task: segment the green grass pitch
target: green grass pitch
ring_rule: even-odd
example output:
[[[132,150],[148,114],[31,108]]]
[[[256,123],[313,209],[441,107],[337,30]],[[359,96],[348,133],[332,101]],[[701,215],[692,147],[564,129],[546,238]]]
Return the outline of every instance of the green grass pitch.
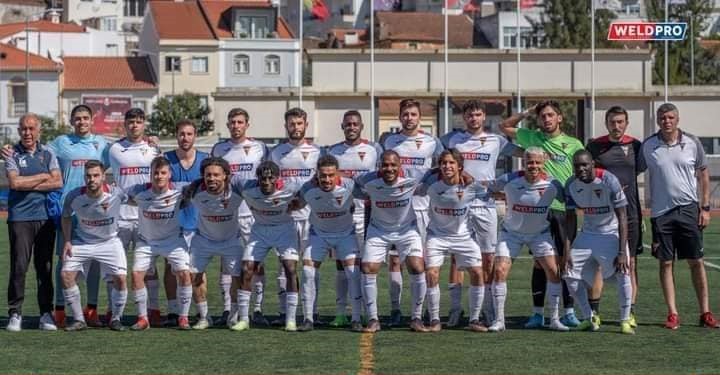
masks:
[[[666,313],[657,275],[657,263],[646,252],[639,259],[640,291],[637,312],[640,325],[635,336],[620,335],[617,320],[616,291],[613,283],[607,286],[601,308],[604,325],[597,333],[580,332],[560,333],[520,328],[531,307],[529,284],[530,259],[518,259],[512,270],[506,311],[509,318],[509,330],[501,334],[474,334],[460,330],[445,330],[438,334],[413,334],[404,329],[384,330],[371,337],[345,331],[321,328],[309,333],[286,333],[276,329],[254,329],[240,334],[218,328],[202,331],[183,332],[167,329],[120,333],[99,329],[76,333],[38,331],[36,327],[37,313],[34,274],[28,273],[24,331],[19,333],[0,331],[0,374],[236,374],[347,374],[366,373],[389,374],[703,374],[720,373],[720,330],[699,329],[697,306],[686,265],[680,262],[675,272],[682,326],[678,331],[670,332],[661,327]],[[334,265],[327,261],[321,269],[320,314],[329,318],[334,314]],[[0,300],[5,302],[9,263],[7,229],[4,224],[0,228]],[[716,219],[705,235],[707,261],[720,266],[720,217]],[[275,262],[269,262],[265,309],[269,316],[276,312]],[[708,267],[711,308],[720,313],[720,269]],[[209,273],[210,311],[217,316],[221,311],[217,281],[217,261]],[[379,299],[381,313],[389,313],[388,281],[385,271],[381,276]],[[135,314],[134,304],[129,301],[126,311],[126,324],[131,324]],[[403,302],[404,314],[408,312],[409,294],[406,275]],[[447,291],[443,282],[442,314],[447,312]],[[7,318],[3,312],[0,327],[6,326]],[[100,302],[104,309],[105,295],[102,287]]]

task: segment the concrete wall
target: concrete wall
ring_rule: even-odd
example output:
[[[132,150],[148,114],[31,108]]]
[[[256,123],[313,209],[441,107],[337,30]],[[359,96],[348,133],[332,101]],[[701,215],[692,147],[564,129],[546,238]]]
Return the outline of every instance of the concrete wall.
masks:
[[[212,115],[215,121],[215,133],[222,138],[230,137],[226,126],[227,114],[232,108],[239,107],[244,109],[249,112],[251,128],[248,131],[250,136],[257,138],[274,138],[281,139],[286,137],[283,115],[285,111],[290,108],[298,106],[297,100],[291,98],[263,97],[248,97],[244,98],[232,97],[224,97],[213,100],[215,104]],[[308,119],[310,126],[306,133],[307,137],[314,137],[320,132],[315,124],[316,120],[315,106],[313,101],[304,101],[302,107],[310,114]]]
[[[59,86],[58,81],[59,77],[57,72],[30,72],[30,95],[29,111],[46,117],[56,118],[58,113],[58,100]],[[16,77],[24,80],[24,72],[0,71],[0,138],[4,137],[17,138],[17,134],[16,130],[20,116],[10,116],[9,107],[9,91],[8,82]]]
[[[299,53],[299,42],[295,40],[274,39],[260,40],[245,39],[241,40],[221,40],[219,48],[219,87],[298,87],[299,81],[296,72],[296,63]],[[250,60],[250,74],[234,74],[233,70],[234,66],[233,57],[238,54],[243,54],[248,56]],[[281,62],[279,74],[265,74],[265,58],[269,55],[275,55],[279,57]]]
[[[81,91],[75,90],[66,90],[62,93],[61,112],[61,116],[64,122],[69,124],[69,115],[73,106],[82,102],[82,96],[86,95],[131,96],[134,102],[136,100],[144,100],[146,105],[146,112],[151,111],[154,103],[156,102],[158,96],[156,91],[152,90],[85,90]]]
[[[118,28],[122,25],[123,17],[123,7],[124,3],[122,0],[118,0],[113,3],[100,0],[87,1],[77,0],[63,0],[63,21],[68,22],[80,22],[87,19],[101,17],[116,16]]]
[[[159,59],[157,63],[159,68],[158,81],[159,92],[160,96],[172,95],[173,91],[173,81],[175,94],[180,94],[186,91],[202,96],[207,96],[210,108],[214,111],[212,94],[218,86],[219,80],[219,67],[217,47],[216,41],[201,41],[202,44],[190,44],[180,47],[177,44],[160,46]],[[192,73],[191,68],[191,61],[194,56],[201,57],[207,57],[208,73]],[[165,56],[179,56],[181,59],[181,71],[173,73],[165,71]]]
[[[59,59],[60,55],[69,56],[121,56],[125,55],[125,40],[117,32],[103,31],[88,28],[86,33],[29,32],[29,47],[30,52],[46,57],[49,56],[54,59]],[[26,43],[24,42],[25,34],[26,33],[22,32],[2,39],[3,43],[22,38],[18,43],[15,43],[18,48],[25,50]],[[108,53],[107,48],[107,44],[113,44],[117,46],[117,54],[112,54]]]

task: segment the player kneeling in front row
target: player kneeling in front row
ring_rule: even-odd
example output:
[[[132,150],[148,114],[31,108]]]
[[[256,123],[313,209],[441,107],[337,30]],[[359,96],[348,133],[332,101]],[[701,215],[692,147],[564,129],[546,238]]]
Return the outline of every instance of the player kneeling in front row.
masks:
[[[179,212],[184,206],[181,191],[171,183],[170,162],[161,155],[151,161],[151,183],[132,186],[127,193],[131,204],[136,204],[139,209],[139,237],[135,251],[133,270],[133,290],[138,313],[137,321],[130,330],[146,330],[151,326],[148,317],[148,297],[144,279],[146,273],[156,257],[161,256],[166,258],[178,280],[179,287],[177,293],[180,303],[178,322],[178,328],[186,330],[191,328],[188,321],[188,315],[192,294],[191,276],[189,269],[190,262],[187,247],[179,221]]]
[[[238,322],[230,328],[235,331],[249,330],[249,308],[253,275],[258,271],[271,248],[277,249],[287,279],[285,331],[298,331],[295,318],[298,302],[298,285],[296,267],[299,256],[299,239],[291,212],[300,207],[297,203],[297,193],[302,185],[293,180],[281,180],[279,166],[271,161],[264,161],[256,169],[257,180],[241,181],[242,196],[249,207],[255,219],[248,244],[242,259],[242,280],[237,293],[237,302],[239,315]]]
[[[348,281],[349,290],[352,301],[352,314],[351,327],[353,331],[362,331],[361,317],[362,303],[359,268],[356,264],[359,251],[353,219],[354,202],[353,197],[354,183],[352,179],[341,177],[338,167],[338,161],[333,155],[324,155],[318,160],[315,178],[305,183],[299,193],[300,205],[310,205],[310,222],[309,245],[305,250],[303,262],[303,304],[305,320],[300,328],[301,331],[311,331],[313,327],[313,308],[317,299],[316,270],[328,254],[333,248],[336,259],[341,262]]]
[[[502,176],[491,186],[492,191],[505,191],[507,206],[507,212],[503,222],[497,247],[493,289],[495,313],[495,322],[487,329],[492,332],[505,331],[504,310],[507,293],[507,278],[511,267],[511,263],[519,254],[523,246],[527,245],[536,261],[541,265],[547,277],[547,293],[550,299],[551,319],[549,329],[557,331],[568,331],[569,329],[559,321],[559,307],[562,290],[556,258],[556,251],[552,245],[548,217],[548,208],[555,198],[563,200],[563,189],[559,182],[544,174],[545,153],[541,148],[531,147],[524,152],[524,171],[509,173]]]
[[[113,282],[113,288],[111,292],[112,315],[109,327],[113,330],[120,331],[124,330],[121,320],[127,299],[126,277],[127,271],[127,263],[124,248],[118,236],[118,226],[117,219],[121,205],[126,199],[125,193],[119,188],[105,184],[105,166],[98,160],[88,160],[85,165],[85,186],[71,191],[65,199],[62,217],[62,228],[65,241],[63,249],[63,265],[61,276],[66,303],[71,307],[75,321],[66,327],[66,331],[78,331],[87,328],[82,308],[80,291],[76,283],[78,272],[86,272],[92,261],[96,261],[100,264],[102,274],[111,275]],[[73,233],[72,214],[77,218],[77,227]]]
[[[565,266],[566,272],[565,279],[570,290],[578,304],[585,319],[577,329],[597,331],[600,327],[598,317],[594,314],[588,301],[587,290],[593,283],[596,272],[600,269],[604,279],[615,276],[617,283],[622,334],[635,334],[630,322],[630,315],[632,288],[629,272],[628,234],[626,207],[628,203],[618,179],[611,173],[595,167],[591,154],[587,151],[581,150],[574,154],[573,163],[575,176],[570,178],[566,184],[565,195],[567,211],[566,222],[568,237],[565,253],[567,257]],[[576,209],[583,211],[583,229],[572,242],[577,226]]]
[[[468,223],[469,204],[477,199],[487,199],[487,190],[478,180],[466,186],[463,182],[461,175],[463,168],[463,158],[456,149],[442,151],[439,157],[440,174],[430,174],[424,178],[416,194],[429,196],[430,200],[428,235],[426,246],[425,262],[427,278],[427,289],[428,307],[431,321],[429,329],[433,333],[441,330],[440,315],[440,301],[439,274],[446,253],[454,254],[458,270],[466,269],[469,271],[471,281],[469,301],[470,320],[468,329],[477,332],[484,332],[488,329],[479,321],[484,295],[482,258],[480,247],[472,238]]]

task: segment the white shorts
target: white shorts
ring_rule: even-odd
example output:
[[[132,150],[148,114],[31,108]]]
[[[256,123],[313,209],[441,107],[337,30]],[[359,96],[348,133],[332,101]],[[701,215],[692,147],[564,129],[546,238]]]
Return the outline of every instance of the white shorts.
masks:
[[[298,236],[294,235],[295,224],[281,225],[273,226],[256,224],[252,226],[252,231],[248,245],[244,250],[243,261],[251,261],[261,263],[263,262],[271,248],[275,248],[278,255],[282,260],[299,260],[298,240]]]
[[[551,236],[549,230],[536,234],[524,234],[515,232],[511,232],[504,229],[500,231],[496,254],[497,257],[509,257],[513,259],[519,255],[523,245],[527,245],[530,251],[535,258],[556,255]]]
[[[136,246],[138,237],[138,221],[136,220],[129,221],[125,220],[118,220],[118,236],[126,252],[130,250],[130,245]]]
[[[189,250],[192,240],[192,239],[196,233],[196,231],[195,230],[191,230],[183,229],[183,237],[186,243],[186,246]]]
[[[421,237],[422,242],[425,243],[427,238],[427,228],[429,224],[430,219],[429,218],[428,209],[414,209],[415,216],[416,218],[417,230]]]
[[[190,270],[190,259],[186,242],[184,237],[178,237],[161,242],[147,243],[140,240],[137,245],[134,258],[133,271],[138,272],[145,272],[149,270],[155,259],[159,256],[165,257],[171,266],[173,272]]]
[[[357,245],[359,249],[363,248],[365,240],[365,222],[364,211],[359,214],[356,212],[353,216],[353,222],[355,229],[355,234],[357,241]],[[357,211],[357,205],[356,208]]]
[[[572,244],[570,255],[572,263],[572,267],[566,271],[565,278],[569,278],[583,280],[590,285],[594,284],[595,275],[598,267],[601,269],[603,278],[606,279],[614,275],[616,271],[614,261],[618,254],[619,238],[617,234],[596,234],[580,232]],[[626,248],[626,255],[629,255]]]
[[[340,237],[323,237],[316,234],[311,231],[309,239],[309,245],[303,255],[303,260],[311,260],[315,262],[323,262],[333,249],[333,254],[336,259],[341,261],[354,259],[359,256],[359,249],[356,237],[354,233]]]
[[[426,267],[438,267],[443,266],[444,258],[448,253],[454,255],[458,269],[463,269],[481,266],[482,262],[482,255],[479,246],[474,242],[470,236],[466,238],[451,238],[440,237],[429,234],[426,244],[425,259],[425,263]]]
[[[244,249],[248,244],[251,232],[252,225],[254,224],[255,220],[253,216],[238,216],[238,225],[239,229],[238,236],[240,240],[240,244]]]
[[[498,219],[496,207],[478,206],[480,207],[471,207],[468,219],[468,223],[473,233],[473,237],[478,246],[479,246],[482,253],[495,253],[497,245],[498,233]]]
[[[384,262],[388,254],[390,247],[394,245],[400,257],[401,262],[404,262],[407,257],[412,256],[422,258],[423,254],[422,239],[414,226],[402,232],[388,232],[380,230],[371,224],[368,227],[365,245],[362,257],[363,262],[374,263],[379,263]]]
[[[192,239],[190,250],[190,269],[192,273],[201,273],[205,271],[213,256],[219,256],[221,261],[221,273],[234,276],[240,276],[241,268],[240,259],[241,261],[242,251],[237,238],[233,237],[232,239],[225,241],[212,241],[197,233]]]
[[[72,256],[66,258],[62,265],[62,271],[75,272],[82,272],[85,276],[92,261],[96,261],[100,264],[102,276],[123,276],[127,274],[127,259],[121,242],[119,238],[114,238],[107,241],[96,244],[72,245]]]
[[[297,233],[298,243],[296,247],[299,253],[302,253],[307,245],[309,240],[309,236],[310,224],[308,218],[303,220],[295,220],[294,222],[295,232]],[[281,256],[280,252],[278,252],[278,256]]]

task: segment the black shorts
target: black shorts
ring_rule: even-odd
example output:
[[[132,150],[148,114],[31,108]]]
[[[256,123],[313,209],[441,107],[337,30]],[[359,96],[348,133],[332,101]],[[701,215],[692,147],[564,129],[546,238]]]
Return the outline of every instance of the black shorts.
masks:
[[[548,217],[550,224],[551,237],[553,238],[554,245],[557,252],[558,256],[562,256],[564,253],[565,240],[567,239],[565,226],[566,224],[566,215],[565,211],[555,210],[551,209]]]
[[[703,242],[702,233],[698,225],[699,207],[697,203],[676,207],[662,215],[651,219],[653,235],[653,255],[658,259],[662,261],[671,261],[677,259],[699,259],[703,257]]]
[[[642,218],[628,218],[628,242],[629,252],[630,256],[634,257],[642,253],[644,249],[642,239]]]

